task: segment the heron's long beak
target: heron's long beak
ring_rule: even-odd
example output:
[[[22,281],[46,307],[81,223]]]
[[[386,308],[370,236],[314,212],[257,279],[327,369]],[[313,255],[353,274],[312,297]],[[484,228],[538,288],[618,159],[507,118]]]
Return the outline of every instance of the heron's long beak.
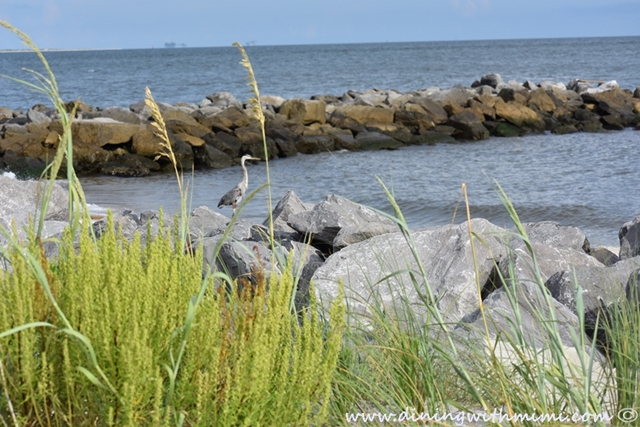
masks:
[[[256,157],[252,157],[247,160],[252,160],[261,161],[262,159]]]

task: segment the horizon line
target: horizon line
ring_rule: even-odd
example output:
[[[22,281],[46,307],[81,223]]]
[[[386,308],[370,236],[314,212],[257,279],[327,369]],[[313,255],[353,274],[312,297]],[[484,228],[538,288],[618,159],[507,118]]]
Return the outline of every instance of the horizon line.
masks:
[[[242,45],[246,47],[307,46],[336,45],[378,44],[411,43],[433,43],[466,42],[500,41],[521,40],[585,39],[604,38],[629,38],[640,37],[640,35],[627,35],[619,36],[576,36],[554,37],[537,37],[503,38],[471,39],[439,40],[424,40],[402,41],[380,41],[356,42],[307,43],[289,44],[268,44],[262,45],[253,40]],[[79,48],[38,48],[42,52],[53,52],[119,50],[165,49],[170,50],[179,49],[202,48],[218,48],[233,47],[231,43],[228,45],[186,46],[188,45],[169,47],[164,45],[147,47],[119,47],[97,48],[77,47]],[[15,53],[32,52],[32,50],[27,48],[19,49],[0,49],[0,53]]]

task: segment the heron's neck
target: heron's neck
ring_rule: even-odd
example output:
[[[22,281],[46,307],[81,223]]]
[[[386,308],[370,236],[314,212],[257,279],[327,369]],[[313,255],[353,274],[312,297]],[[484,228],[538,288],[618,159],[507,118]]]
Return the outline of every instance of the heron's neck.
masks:
[[[248,173],[245,165],[245,161],[243,159],[241,163],[241,164],[243,171],[243,182],[245,187],[249,186],[248,185]]]

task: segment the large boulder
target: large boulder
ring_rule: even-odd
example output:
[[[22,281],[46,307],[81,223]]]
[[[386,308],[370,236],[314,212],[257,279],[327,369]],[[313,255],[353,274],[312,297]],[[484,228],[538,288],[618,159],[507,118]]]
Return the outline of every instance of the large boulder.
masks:
[[[496,73],[493,73],[482,76],[480,80],[473,83],[471,87],[489,86],[495,89],[500,86],[505,84],[503,79],[500,74]]]
[[[450,126],[456,129],[453,135],[454,138],[464,140],[481,140],[488,139],[490,135],[489,130],[483,126],[482,120],[478,116],[469,110],[465,110],[450,117],[447,123]]]
[[[151,159],[135,154],[125,153],[100,166],[100,172],[105,175],[119,176],[124,177],[133,177],[148,176],[153,171],[157,171],[160,169],[160,165]]]
[[[535,90],[531,91],[530,97],[527,104],[528,107],[538,111],[544,111],[542,112],[552,113],[556,110],[557,106],[554,101],[545,89],[540,88]]]
[[[640,254],[640,216],[634,219],[634,220],[624,223],[619,232],[620,249],[619,256],[622,259],[634,257]]]
[[[239,138],[242,143],[242,152],[251,153],[254,157],[259,157],[263,159],[266,157],[262,132],[258,127],[242,127],[234,129],[234,134]],[[267,137],[266,141],[269,158],[274,158],[278,152],[275,142],[271,139]]]
[[[543,120],[536,112],[522,104],[517,102],[505,102],[500,98],[498,98],[494,106],[496,112],[496,116],[501,118],[521,128],[536,132],[543,132],[545,128],[545,124]]]
[[[439,104],[444,110],[452,109],[466,105],[469,99],[473,98],[477,94],[476,91],[468,88],[458,87],[453,87],[453,88],[435,91],[430,94],[429,98]]]
[[[132,144],[131,151],[136,154],[150,158],[154,158],[163,151],[162,147],[163,141],[154,131],[154,128],[149,125],[137,133],[132,138]]]
[[[366,131],[364,132],[360,132],[356,135],[355,140],[358,145],[360,150],[369,150],[392,149],[396,149],[404,145],[403,143],[392,137],[380,132],[374,132]]]
[[[394,119],[394,110],[390,108],[354,105],[344,105],[335,109],[330,118],[330,123],[335,126],[340,127],[341,119],[348,118],[353,120],[360,125],[365,125],[369,122],[375,122],[392,123]]]
[[[100,116],[105,118],[109,118],[119,122],[127,123],[136,125],[145,124],[147,120],[141,115],[137,114],[129,109],[113,106],[115,107],[109,107],[105,109],[100,112]]]
[[[233,165],[233,158],[224,152],[207,143],[199,147],[194,147],[194,159],[197,166],[201,165],[208,168],[220,169],[229,167]]]
[[[208,105],[225,109],[231,107],[235,107],[242,108],[242,103],[235,98],[230,92],[217,92],[206,96],[206,98],[212,103],[208,104]]]
[[[319,300],[326,306],[338,296],[339,280],[343,280],[347,305],[355,314],[366,315],[372,307],[377,306],[394,316],[402,316],[403,307],[412,309],[417,320],[427,320],[427,296],[426,285],[430,287],[440,311],[448,322],[457,322],[478,307],[478,290],[474,268],[474,259],[469,237],[469,225],[473,231],[483,242],[478,239],[475,244],[475,255],[479,272],[479,283],[482,288],[491,277],[499,260],[506,255],[500,238],[507,231],[482,219],[473,219],[470,224],[434,227],[418,230],[412,233],[412,238],[428,282],[424,283],[421,277],[420,270],[404,236],[399,232],[380,235],[346,247],[330,256],[314,274],[313,279]]]
[[[204,139],[206,143],[223,152],[232,158],[237,158],[241,157],[241,153],[243,142],[236,136],[230,133],[220,131],[215,134],[211,133],[205,136]]]
[[[298,154],[295,143],[299,136],[299,135],[295,133],[283,126],[268,123],[266,130],[267,137],[273,140],[278,150],[278,157],[292,157]]]
[[[144,125],[139,125],[119,122],[109,118],[98,118],[90,120],[76,120],[72,122],[72,133],[74,142],[81,142],[94,145],[98,147],[103,147],[106,145],[119,145],[131,142],[134,135],[144,130]],[[59,134],[62,134],[62,125],[58,120],[51,123],[51,129]]]
[[[250,126],[251,120],[246,111],[240,107],[235,105],[225,109],[221,112],[210,118],[208,118],[201,122],[206,126],[207,124],[213,127],[218,123],[222,124],[225,128],[232,129],[243,127]]]
[[[397,230],[394,223],[387,218],[362,205],[353,202],[343,197],[332,194],[314,206],[312,210],[289,215],[288,220],[288,225],[295,230],[305,236],[310,236],[314,245],[330,252],[339,250],[346,246],[372,237],[376,235],[387,233]]]
[[[284,102],[280,108],[279,113],[285,116],[289,119],[294,119],[299,121],[306,125],[314,123],[320,123],[322,124],[326,122],[326,105],[324,101],[319,101],[299,99],[291,99]]]
[[[335,141],[333,137],[326,135],[301,135],[295,142],[296,149],[299,153],[306,154],[313,154],[335,150]]]
[[[293,233],[297,231],[288,225],[289,217],[299,213],[305,212],[311,209],[311,207],[302,202],[293,191],[289,190],[285,194],[278,202],[272,213],[272,217],[274,230]],[[267,218],[263,223],[264,226],[269,226],[269,219]]]
[[[10,175],[4,174],[0,176],[0,224],[10,230],[14,220],[21,239],[26,237],[23,227],[28,226],[31,216],[37,222],[42,202],[42,195],[49,182],[32,180],[22,181]],[[45,229],[42,237],[46,238],[61,231],[61,224],[68,220],[68,191],[61,184],[56,182],[53,187],[45,218]],[[0,236],[0,244],[6,244],[4,238]]]
[[[577,265],[568,270],[559,271],[548,279],[545,284],[552,296],[558,301],[566,306],[576,314],[584,314],[586,326],[594,328],[598,320],[599,314],[601,320],[608,309],[621,303],[626,298],[625,288],[631,273],[640,268],[640,256],[621,261],[610,267]],[[582,292],[582,313],[577,313],[576,293],[579,287]]]
[[[524,223],[523,226],[534,254],[532,254],[523,238],[514,232],[508,242],[509,256],[501,261],[500,268],[508,282],[517,282],[521,286],[527,287],[532,295],[538,292],[538,288],[554,274],[560,271],[569,270],[576,266],[597,267],[604,266],[598,260],[588,254],[590,247],[588,240],[582,231],[576,227],[562,226],[555,222],[549,221],[532,223]],[[515,276],[511,276],[511,271],[515,272]]]

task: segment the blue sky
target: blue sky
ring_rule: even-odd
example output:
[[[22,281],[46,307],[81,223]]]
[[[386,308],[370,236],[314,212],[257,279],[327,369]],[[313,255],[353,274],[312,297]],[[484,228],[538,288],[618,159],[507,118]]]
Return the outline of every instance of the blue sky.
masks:
[[[160,47],[171,41],[189,46],[228,46],[234,41],[245,43],[253,41],[260,45],[348,43],[375,42],[574,37],[603,36],[640,36],[640,0],[230,0],[0,0],[0,20],[7,21],[26,33],[42,48],[141,48]],[[1,28],[0,50],[23,48],[16,36]]]

